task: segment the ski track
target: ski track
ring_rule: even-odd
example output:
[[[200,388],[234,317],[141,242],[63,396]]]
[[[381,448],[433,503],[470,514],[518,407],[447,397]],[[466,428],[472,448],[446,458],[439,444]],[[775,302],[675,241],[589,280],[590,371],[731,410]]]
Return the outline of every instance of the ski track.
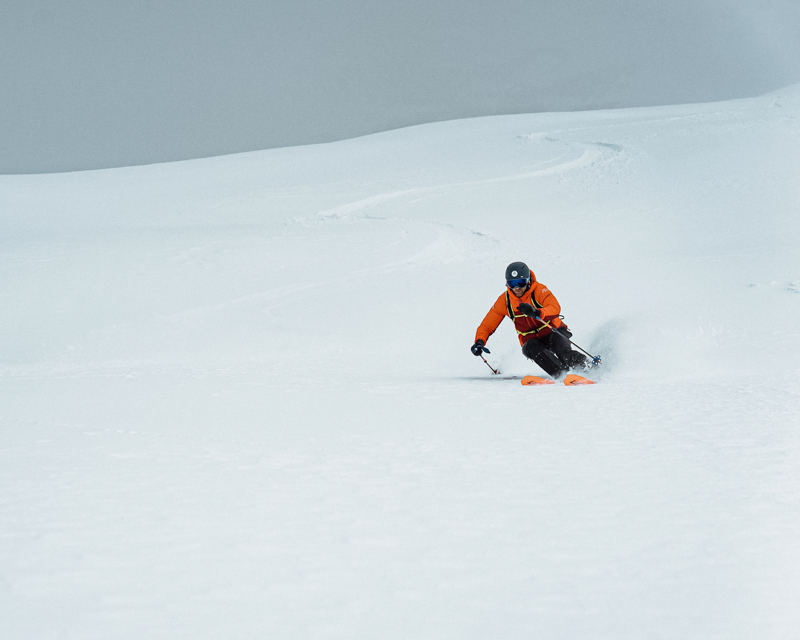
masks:
[[[473,181],[448,183],[434,186],[383,193],[361,199],[294,220],[294,224],[305,226],[331,222],[352,223],[361,220],[381,220],[396,226],[399,231],[397,243],[408,233],[411,225],[418,227],[417,235],[425,238],[427,229],[433,228],[438,232],[425,240],[426,246],[413,254],[391,262],[358,270],[335,279],[323,279],[313,284],[297,285],[255,293],[211,305],[193,308],[170,316],[173,321],[185,320],[229,309],[234,306],[277,299],[282,300],[274,305],[291,304],[293,298],[304,295],[310,290],[339,284],[353,277],[385,273],[422,266],[431,260],[442,262],[452,261],[448,254],[453,255],[466,248],[462,238],[466,235],[469,239],[482,238],[497,243],[498,239],[476,230],[434,221],[420,221],[381,215],[381,208],[388,204],[412,196],[441,197],[452,191],[496,185],[506,182],[531,179],[571,171],[597,163],[608,154],[598,153],[594,147],[608,147],[618,153],[621,149],[614,146],[597,143],[585,147],[576,158],[563,158],[576,155],[575,145],[567,145],[568,149],[556,158],[542,163],[546,167],[512,175]],[[481,247],[468,240],[466,249],[481,251]],[[442,231],[449,232],[449,237],[442,237]]]
[[[532,179],[554,174],[563,173],[588,166],[600,160],[605,155],[598,151],[597,147],[611,148],[616,152],[620,152],[622,148],[595,142],[593,145],[583,145],[579,156],[563,160],[564,156],[572,156],[576,154],[575,144],[565,144],[569,148],[556,158],[543,162],[547,167],[505,176],[462,182],[453,182],[437,185],[384,193],[372,196],[316,213],[315,215],[298,218],[294,222],[304,225],[334,221],[341,222],[349,221],[366,216],[370,211],[392,200],[409,196],[446,194],[452,191],[501,184],[507,182]],[[564,144],[562,141],[544,137],[546,141]]]

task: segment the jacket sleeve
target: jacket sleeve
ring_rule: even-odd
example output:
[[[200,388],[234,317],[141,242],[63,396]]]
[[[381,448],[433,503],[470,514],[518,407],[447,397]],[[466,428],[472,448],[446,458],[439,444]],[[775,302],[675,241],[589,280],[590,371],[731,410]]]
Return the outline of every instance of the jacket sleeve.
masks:
[[[489,311],[479,326],[476,333],[475,340],[482,340],[486,343],[488,339],[495,331],[504,318],[508,315],[505,303],[505,295],[503,294],[498,299]]]
[[[549,321],[552,318],[559,316],[561,309],[560,303],[548,288],[542,285],[541,289],[535,292],[537,301],[542,305],[540,312],[542,318]]]

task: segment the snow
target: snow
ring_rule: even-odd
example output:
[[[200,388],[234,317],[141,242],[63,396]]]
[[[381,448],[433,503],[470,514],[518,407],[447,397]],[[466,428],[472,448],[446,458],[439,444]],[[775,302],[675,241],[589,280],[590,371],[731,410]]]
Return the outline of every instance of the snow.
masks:
[[[800,84],[760,98],[696,105],[479,118],[424,125],[345,141],[168,164],[68,174],[0,177],[0,636],[17,639],[82,638],[796,638],[800,623],[800,435],[800,255]],[[576,343],[605,359],[593,387],[522,387],[519,377],[539,370],[523,358],[508,320],[488,342],[499,377],[469,353],[476,326],[503,288],[504,267],[524,259],[559,299]]]

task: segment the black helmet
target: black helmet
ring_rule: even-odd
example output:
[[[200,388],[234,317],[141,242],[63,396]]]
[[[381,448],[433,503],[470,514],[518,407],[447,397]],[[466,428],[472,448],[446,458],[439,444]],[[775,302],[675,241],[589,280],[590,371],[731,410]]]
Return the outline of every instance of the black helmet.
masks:
[[[531,276],[531,272],[528,266],[522,262],[513,262],[506,268],[505,275],[506,281],[518,279],[525,279],[530,280]]]

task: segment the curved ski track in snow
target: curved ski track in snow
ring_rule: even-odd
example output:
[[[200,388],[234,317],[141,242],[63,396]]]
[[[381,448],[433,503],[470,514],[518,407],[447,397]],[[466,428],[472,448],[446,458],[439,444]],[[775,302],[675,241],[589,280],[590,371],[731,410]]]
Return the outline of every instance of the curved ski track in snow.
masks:
[[[456,262],[464,255],[494,254],[502,245],[502,240],[477,230],[454,224],[397,216],[385,206],[410,198],[421,199],[433,197],[445,197],[449,193],[459,190],[480,188],[508,182],[529,180],[546,176],[570,172],[606,161],[621,152],[620,147],[603,143],[577,143],[536,134],[520,137],[527,142],[547,142],[566,148],[553,158],[541,162],[532,169],[508,175],[468,181],[459,181],[379,193],[309,215],[296,218],[292,221],[303,228],[334,223],[376,222],[393,225],[397,229],[396,240],[388,246],[413,238],[413,244],[423,244],[406,255],[384,263],[372,264],[336,277],[324,277],[308,284],[296,284],[237,297],[211,304],[187,309],[169,316],[170,321],[181,322],[225,311],[232,307],[254,303],[273,302],[262,310],[266,312],[302,297],[313,290],[345,283],[357,277],[385,274],[426,264]],[[494,245],[487,248],[486,241]]]
[[[609,149],[617,153],[621,151],[621,147],[600,143],[571,143],[544,136],[540,137],[544,140],[566,145],[568,148],[555,158],[543,162],[545,167],[504,176],[467,181],[461,181],[381,193],[321,211],[313,215],[296,218],[294,222],[305,225],[323,222],[340,221],[345,222],[366,216],[368,212],[389,201],[413,195],[445,193],[456,189],[471,188],[536,178],[559,173],[563,173],[591,165],[609,156]],[[565,160],[564,157],[575,156],[580,144],[580,155]],[[530,140],[536,138],[537,134],[531,134]]]

